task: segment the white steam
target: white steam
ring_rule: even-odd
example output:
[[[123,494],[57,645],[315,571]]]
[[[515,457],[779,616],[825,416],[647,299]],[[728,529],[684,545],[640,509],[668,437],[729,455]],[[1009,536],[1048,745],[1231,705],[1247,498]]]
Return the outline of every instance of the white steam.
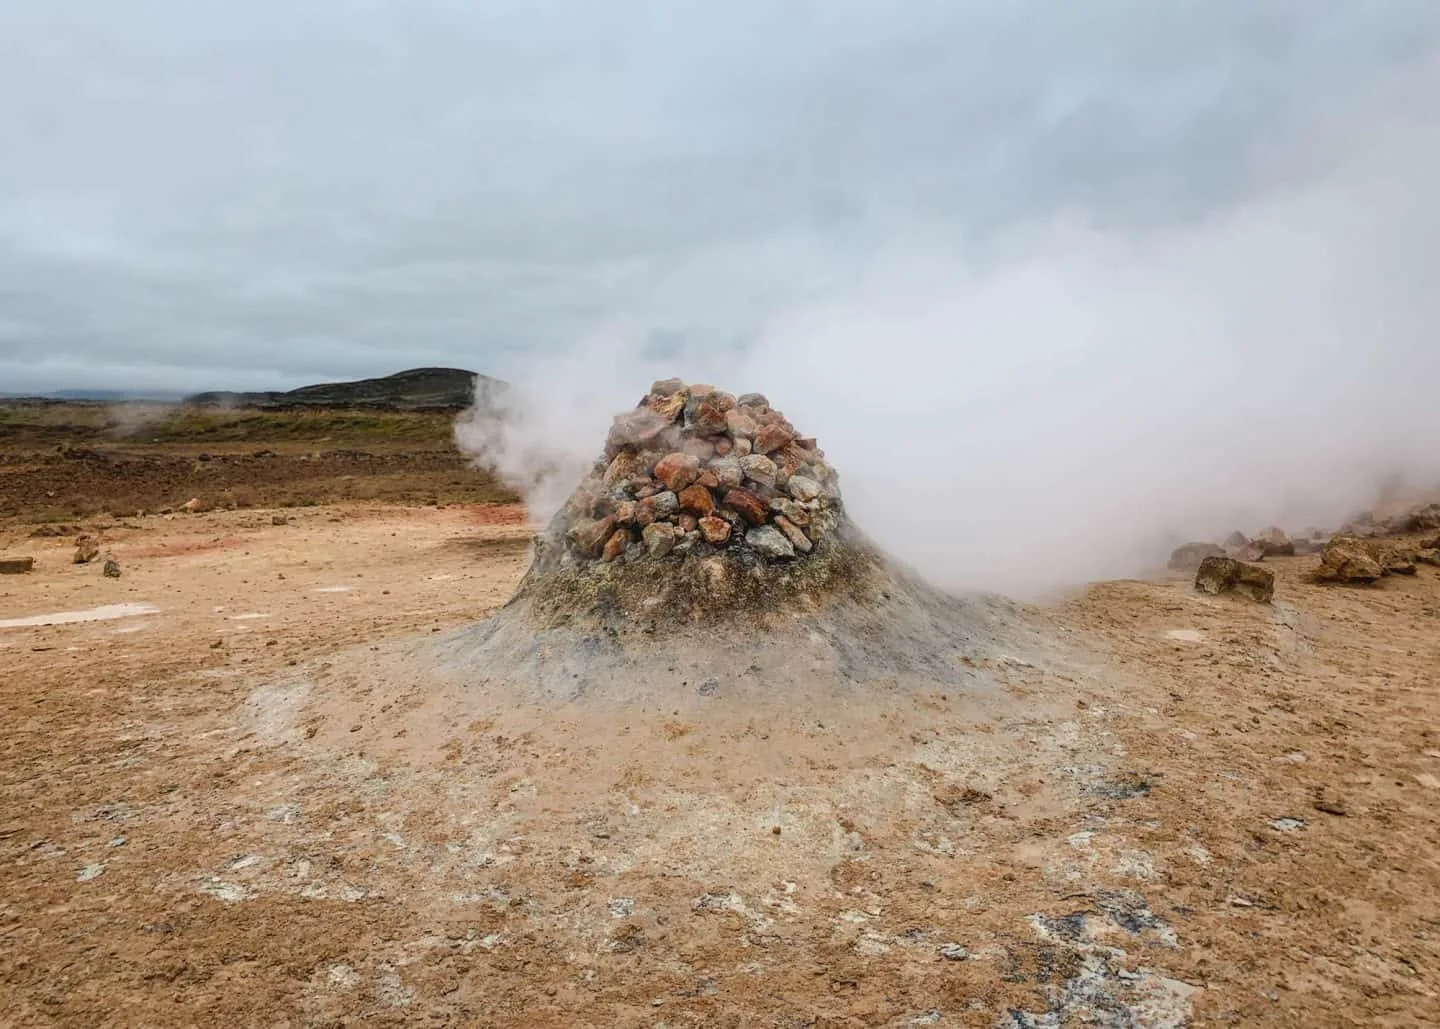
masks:
[[[539,355],[513,375],[502,419],[471,411],[456,426],[460,446],[528,493],[538,516],[548,515],[600,451],[611,415],[633,405],[653,378],[675,375],[738,392],[761,391],[805,433],[817,436],[837,470],[850,514],[879,542],[944,586],[1024,593],[1152,568],[1174,542],[1278,523],[1297,530],[1312,523],[1333,527],[1399,474],[1426,488],[1440,483],[1440,294],[1435,290],[1440,214],[1427,196],[1440,168],[1440,138],[1433,129],[1407,125],[1365,133],[1329,171],[1202,221],[1151,231],[1107,231],[1081,221],[1027,227],[985,247],[897,228],[882,247],[838,249],[833,240],[774,241],[685,263],[647,280],[647,298],[565,353]],[[687,338],[742,338],[744,346],[705,345],[657,361],[641,346],[655,329],[678,326]],[[765,303],[750,303],[760,280],[772,287]]]

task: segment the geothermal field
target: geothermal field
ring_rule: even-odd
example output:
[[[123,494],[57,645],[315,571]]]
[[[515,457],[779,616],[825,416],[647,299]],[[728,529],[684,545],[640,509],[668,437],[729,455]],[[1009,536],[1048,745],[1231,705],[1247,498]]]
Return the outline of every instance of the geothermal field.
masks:
[[[1440,512],[1423,497],[1386,497],[1342,527],[1239,526],[1237,535],[1155,554],[1151,575],[1095,584],[1043,605],[944,590],[885,554],[845,505],[845,473],[774,398],[675,380],[660,381],[594,441],[594,464],[543,523],[449,443],[450,414],[190,415],[137,437],[73,412],[19,410],[0,442],[0,1024],[22,1026],[826,1026],[1433,1026],[1440,1000]]]

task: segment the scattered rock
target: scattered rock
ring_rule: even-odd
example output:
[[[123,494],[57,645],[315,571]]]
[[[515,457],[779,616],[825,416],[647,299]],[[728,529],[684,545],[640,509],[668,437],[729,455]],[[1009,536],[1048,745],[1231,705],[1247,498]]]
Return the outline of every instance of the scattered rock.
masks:
[[[968,950],[964,947],[955,943],[948,943],[941,946],[938,951],[941,958],[948,961],[961,961],[966,960],[969,956]]]
[[[1206,557],[1227,557],[1226,551],[1222,547],[1206,542],[1192,542],[1184,544],[1172,551],[1167,565],[1172,570],[1195,571]]]
[[[25,557],[23,558],[0,558],[0,574],[23,574],[32,571],[34,563],[34,557]]]
[[[1252,542],[1260,548],[1264,556],[1268,557],[1281,556],[1292,556],[1295,551],[1294,543],[1288,534],[1277,526],[1271,526],[1262,531]]]
[[[98,541],[93,537],[87,534],[83,534],[76,539],[76,547],[72,563],[79,564],[85,564],[94,559],[99,553]]]
[[[289,518],[282,514],[276,514],[271,516],[271,524],[274,526],[280,526],[288,524]]]
[[[1195,589],[1204,593],[1215,595],[1234,592],[1260,603],[1269,603],[1273,597],[1274,587],[1274,575],[1268,570],[1227,557],[1210,556],[1203,559],[1196,574]]]
[[[1325,546],[1322,552],[1320,566],[1312,575],[1312,581],[1347,584],[1369,584],[1379,580],[1386,572],[1364,541],[1358,539],[1338,537]]]
[[[107,558],[103,567],[103,576],[110,578],[119,578],[121,575],[121,570],[118,562],[113,558]]]
[[[795,557],[795,548],[781,532],[771,525],[760,525],[746,532],[745,540],[748,545],[763,556],[772,559],[785,559]]]

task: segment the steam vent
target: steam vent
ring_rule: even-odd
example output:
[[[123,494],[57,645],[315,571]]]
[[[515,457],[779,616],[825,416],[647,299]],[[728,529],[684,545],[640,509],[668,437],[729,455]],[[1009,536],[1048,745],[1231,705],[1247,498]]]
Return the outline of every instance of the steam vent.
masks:
[[[836,473],[819,447],[758,392],[739,395],[673,378],[655,383],[634,409],[615,417],[600,457],[535,543],[534,559],[516,593],[500,612],[446,646],[457,665],[573,697],[592,690],[698,688],[739,677],[775,685],[788,679],[812,685],[911,678],[951,685],[974,678],[972,655],[985,651],[994,626],[1014,615],[1014,605],[997,597],[957,598],[939,591],[879,551],[847,518]]]

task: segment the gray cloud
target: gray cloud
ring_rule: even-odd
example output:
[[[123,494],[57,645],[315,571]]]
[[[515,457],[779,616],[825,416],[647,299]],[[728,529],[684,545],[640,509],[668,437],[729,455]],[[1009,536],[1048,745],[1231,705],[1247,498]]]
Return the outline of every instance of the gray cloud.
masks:
[[[0,0],[0,139],[0,389],[85,385],[278,386],[428,363],[463,364],[503,375],[524,368],[527,356],[618,333],[626,348],[753,346],[779,319],[831,302],[874,276],[877,260],[937,238],[972,265],[1003,270],[1017,234],[1064,219],[1133,239],[1149,239],[1322,184],[1369,138],[1374,122],[1422,124],[1436,113],[1425,72],[1440,37],[1440,10],[1425,0],[1315,5],[1294,0],[1226,0],[1202,4],[869,2],[678,4],[253,3],[157,0],[142,17],[99,0],[31,4]]]

